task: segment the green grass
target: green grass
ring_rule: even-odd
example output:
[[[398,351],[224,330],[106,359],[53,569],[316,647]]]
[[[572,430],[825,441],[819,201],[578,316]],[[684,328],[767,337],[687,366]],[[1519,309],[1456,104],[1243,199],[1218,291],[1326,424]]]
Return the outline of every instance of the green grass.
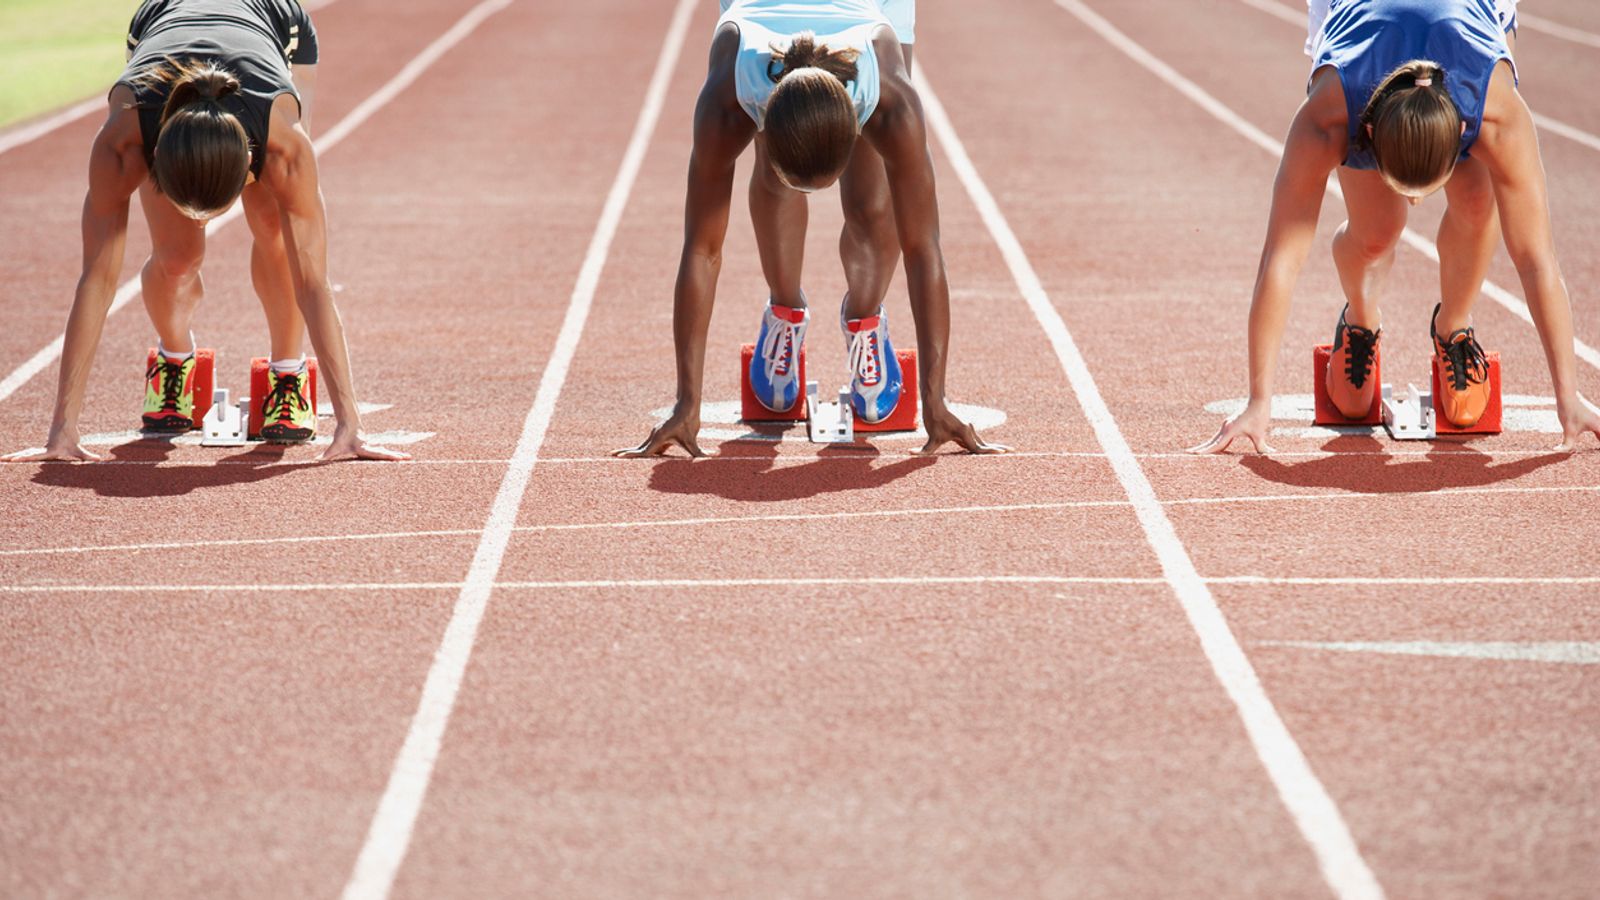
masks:
[[[0,127],[34,117],[91,96],[104,95],[124,65],[126,29],[139,0],[0,0]]]

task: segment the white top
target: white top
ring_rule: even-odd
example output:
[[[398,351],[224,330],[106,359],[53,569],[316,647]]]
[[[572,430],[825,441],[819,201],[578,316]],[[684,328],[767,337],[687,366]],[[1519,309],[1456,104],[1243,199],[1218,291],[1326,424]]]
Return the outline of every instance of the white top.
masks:
[[[740,47],[735,66],[736,95],[742,107],[763,130],[765,106],[776,85],[772,64],[772,47],[788,48],[794,35],[807,30],[815,34],[817,44],[835,50],[849,48],[859,51],[857,78],[845,85],[857,109],[858,125],[865,126],[878,104],[880,88],[879,65],[871,42],[879,27],[894,27],[877,0],[722,0],[723,13],[717,27],[732,21],[740,32]]]

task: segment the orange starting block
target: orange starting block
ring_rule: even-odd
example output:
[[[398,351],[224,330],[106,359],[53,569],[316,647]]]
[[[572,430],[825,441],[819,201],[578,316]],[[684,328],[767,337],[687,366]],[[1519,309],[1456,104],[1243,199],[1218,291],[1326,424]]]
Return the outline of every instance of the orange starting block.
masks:
[[[270,362],[265,356],[252,359],[250,374],[250,391],[247,399],[249,403],[248,436],[250,440],[260,440],[261,429],[265,425],[263,404],[270,390]],[[307,358],[307,392],[311,401],[313,415],[316,414],[318,403],[318,370],[316,358]]]
[[[1373,406],[1364,417],[1357,419],[1346,418],[1333,404],[1326,391],[1326,373],[1332,349],[1329,343],[1314,346],[1313,355],[1315,393],[1314,425],[1384,425],[1390,436],[1397,440],[1431,439],[1444,434],[1499,434],[1502,430],[1501,366],[1499,352],[1485,352],[1489,372],[1490,398],[1484,413],[1474,425],[1467,427],[1454,426],[1444,416],[1439,398],[1441,378],[1437,358],[1431,361],[1431,391],[1424,393],[1411,386],[1403,395],[1382,381],[1380,359],[1375,356],[1372,376],[1376,384]]]
[[[190,385],[190,392],[193,398],[194,410],[192,418],[193,428],[198,428],[212,405],[215,380],[215,351],[210,348],[196,348],[194,353],[196,363]],[[147,372],[155,365],[159,350],[153,347],[148,349],[146,367]]]
[[[916,350],[908,349],[895,351],[902,370],[902,389],[900,401],[891,415],[876,423],[868,423],[854,417],[853,430],[860,432],[895,432],[916,430],[919,423],[919,386]],[[741,420],[748,422],[799,422],[808,420],[807,390],[799,392],[795,403],[789,410],[777,412],[767,409],[755,396],[749,382],[749,367],[756,351],[754,343],[742,344],[740,356]],[[806,377],[806,352],[802,346],[799,356],[799,379],[802,385],[811,386]]]

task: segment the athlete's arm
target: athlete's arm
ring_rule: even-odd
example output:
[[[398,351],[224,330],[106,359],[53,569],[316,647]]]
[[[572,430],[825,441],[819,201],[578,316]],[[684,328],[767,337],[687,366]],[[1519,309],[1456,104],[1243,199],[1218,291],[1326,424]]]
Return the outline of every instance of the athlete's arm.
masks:
[[[1265,241],[1254,286],[1248,326],[1249,398],[1245,411],[1227,421],[1214,437],[1190,451],[1194,452],[1222,452],[1238,436],[1248,438],[1258,452],[1271,452],[1267,442],[1274,374],[1294,287],[1313,243],[1328,176],[1342,162],[1347,145],[1344,99],[1337,75],[1331,68],[1319,74],[1306,101],[1301,106],[1290,127],[1274,186]]]
[[[1508,66],[1499,66],[1490,81],[1484,122],[1472,154],[1485,162],[1492,176],[1507,251],[1517,270],[1530,311],[1545,352],[1564,436],[1559,449],[1573,449],[1585,431],[1600,435],[1600,412],[1578,393],[1573,324],[1569,297],[1556,257],[1548,205],[1547,185],[1530,111],[1516,89]]]
[[[313,65],[296,65],[290,73],[296,92],[299,97],[299,125],[309,135],[313,133],[311,125],[315,94],[317,66]]]
[[[30,461],[48,459],[99,459],[79,445],[78,419],[91,366],[114,295],[123,261],[130,197],[146,176],[138,118],[131,90],[119,85],[109,95],[110,112],[90,150],[89,185],[82,212],[83,264],[65,331],[55,408],[46,446],[5,456],[6,461]]]
[[[638,446],[615,452],[618,456],[635,457],[662,455],[675,442],[695,457],[704,455],[697,443],[706,341],[722,259],[722,248],[728,225],[737,159],[755,135],[755,124],[737,103],[733,71],[740,38],[736,26],[727,23],[713,39],[707,78],[697,100],[693,126],[693,147],[689,167],[685,211],[684,239],[674,294],[674,342],[676,363],[677,397],[673,413]]]
[[[297,122],[297,105],[291,95],[282,95],[275,101],[270,128],[267,153],[261,179],[278,203],[291,274],[294,280],[296,300],[318,359],[320,379],[332,397],[337,417],[333,440],[322,458],[406,459],[408,455],[365,444],[359,435],[359,412],[341,319],[333,300],[327,272],[327,225],[314,148],[304,129]]]
[[[885,29],[873,43],[880,67],[880,101],[862,133],[883,158],[904,262],[917,337],[918,364],[925,429],[930,437],[920,452],[931,453],[949,440],[974,453],[1003,452],[1006,448],[984,442],[971,426],[951,413],[944,395],[950,322],[948,282],[940,245],[936,185],[922,107],[897,40]]]

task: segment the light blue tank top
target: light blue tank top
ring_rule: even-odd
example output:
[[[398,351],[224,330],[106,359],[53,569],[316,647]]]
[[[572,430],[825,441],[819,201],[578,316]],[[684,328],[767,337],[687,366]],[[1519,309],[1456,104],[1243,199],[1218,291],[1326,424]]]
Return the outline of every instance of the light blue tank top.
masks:
[[[1323,30],[1312,71],[1333,65],[1339,72],[1347,104],[1350,148],[1344,165],[1358,169],[1376,169],[1376,163],[1370,150],[1358,149],[1362,113],[1381,80],[1398,66],[1413,59],[1433,60],[1443,68],[1445,86],[1467,125],[1461,140],[1461,158],[1466,158],[1481,129],[1486,94],[1494,68],[1501,59],[1512,59],[1492,0],[1334,0]]]
[[[834,49],[852,48],[859,51],[857,79],[846,84],[857,111],[858,124],[864,126],[878,106],[881,73],[871,40],[880,27],[893,27],[876,0],[723,0],[723,12],[717,27],[732,21],[740,31],[740,47],[735,67],[736,92],[740,105],[763,130],[765,106],[775,86],[771,46],[786,48],[795,34],[804,31],[814,32],[818,44]]]

